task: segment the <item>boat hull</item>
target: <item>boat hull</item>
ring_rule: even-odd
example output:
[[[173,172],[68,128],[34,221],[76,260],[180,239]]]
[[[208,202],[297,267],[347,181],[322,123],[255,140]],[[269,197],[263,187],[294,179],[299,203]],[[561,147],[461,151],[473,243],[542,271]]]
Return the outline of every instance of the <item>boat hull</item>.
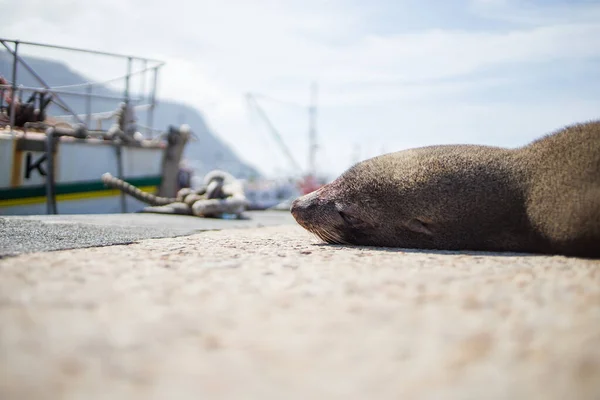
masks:
[[[120,191],[106,188],[100,180],[101,175],[106,171],[118,177],[121,162],[122,175],[125,180],[147,192],[155,193],[161,182],[161,168],[164,149],[164,145],[156,144],[140,146],[121,146],[120,157],[116,146],[112,142],[96,139],[83,139],[61,138],[56,146],[54,169],[57,211],[61,214],[87,214],[133,212],[140,210],[145,204],[131,198],[125,198],[123,207]],[[46,180],[48,162],[44,144],[45,134],[0,132],[0,215],[26,215],[47,213]]]

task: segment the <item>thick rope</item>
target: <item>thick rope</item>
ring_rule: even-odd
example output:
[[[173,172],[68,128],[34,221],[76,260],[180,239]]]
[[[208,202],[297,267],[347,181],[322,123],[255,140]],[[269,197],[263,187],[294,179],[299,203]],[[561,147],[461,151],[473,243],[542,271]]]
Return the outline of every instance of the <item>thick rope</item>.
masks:
[[[154,206],[164,206],[178,201],[177,198],[160,197],[153,194],[144,192],[138,188],[118,178],[113,176],[109,173],[104,173],[101,178],[102,182],[108,187],[119,190],[126,194],[131,196],[147,204]]]
[[[147,207],[142,211],[156,213],[193,215],[203,217],[222,217],[225,213],[240,216],[246,208],[248,203],[241,186],[235,178],[226,172],[216,170],[210,172],[205,178],[205,184],[200,188],[195,190],[188,188],[184,188],[179,191],[176,198],[159,197],[142,191],[134,186],[108,173],[102,174],[102,180],[106,186],[117,189],[141,201],[151,205],[153,207]]]

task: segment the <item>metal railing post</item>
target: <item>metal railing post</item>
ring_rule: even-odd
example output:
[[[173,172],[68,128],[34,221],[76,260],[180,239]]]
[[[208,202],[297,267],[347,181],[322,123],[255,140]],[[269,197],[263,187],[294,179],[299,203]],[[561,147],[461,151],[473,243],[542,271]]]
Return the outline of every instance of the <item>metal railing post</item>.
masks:
[[[46,184],[47,212],[47,214],[57,214],[54,167],[55,163],[54,157],[55,133],[55,128],[51,127],[46,130],[46,149],[47,161]]]
[[[129,105],[130,99],[129,101],[130,93],[130,82],[132,67],[132,58],[128,56],[127,67],[127,74],[125,78],[125,83],[124,100],[126,105]]]
[[[11,111],[10,120],[11,132],[14,132],[16,115],[17,95],[16,97],[17,91],[17,76],[18,52],[18,48],[19,42],[15,41],[13,56],[12,77],[12,92],[10,97],[11,101],[10,107]]]
[[[87,96],[86,97],[86,126],[89,130],[91,126],[92,103],[92,91],[93,85],[89,84],[86,89]]]
[[[156,95],[158,79],[158,71],[160,67],[154,67],[153,81],[151,93],[150,105],[147,112],[147,126],[153,134],[153,126],[154,110],[156,102]]]
[[[116,154],[117,162],[117,175],[119,179],[124,180],[123,163],[123,159],[122,144],[119,140],[115,145]],[[127,213],[127,204],[125,194],[120,190],[120,199],[121,213]]]
[[[141,82],[140,94],[139,98],[143,101],[146,100],[145,95],[146,86],[147,74],[147,64],[148,64],[147,60],[144,60],[143,65],[144,67],[142,71]]]

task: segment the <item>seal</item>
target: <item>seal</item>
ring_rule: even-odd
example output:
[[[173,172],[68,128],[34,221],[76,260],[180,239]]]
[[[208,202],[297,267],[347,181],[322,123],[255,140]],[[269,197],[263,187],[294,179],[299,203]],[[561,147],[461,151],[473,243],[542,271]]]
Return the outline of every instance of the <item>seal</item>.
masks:
[[[571,125],[553,132],[522,147],[508,148],[473,145],[442,145],[417,148],[378,156],[356,164],[332,182],[311,193],[297,199],[292,203],[291,212],[298,223],[327,243],[340,244],[425,249],[539,253],[600,258],[600,120]]]

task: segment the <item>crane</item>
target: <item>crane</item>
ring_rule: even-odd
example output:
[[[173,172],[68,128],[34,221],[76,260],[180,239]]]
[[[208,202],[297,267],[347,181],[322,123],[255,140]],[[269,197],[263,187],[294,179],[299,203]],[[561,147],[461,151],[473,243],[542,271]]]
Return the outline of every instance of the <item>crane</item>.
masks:
[[[303,173],[303,177],[299,183],[301,190],[303,194],[309,193],[317,189],[322,185],[317,178],[316,169],[316,152],[318,148],[316,137],[316,119],[317,109],[316,105],[317,93],[317,85],[316,82],[311,85],[311,93],[310,104],[308,108],[309,120],[309,150],[308,169],[307,173]],[[280,134],[269,119],[257,100],[257,96],[268,98],[268,97],[247,92],[246,96],[249,106],[254,108],[263,120],[287,159],[293,170],[302,173],[303,170],[292,154],[289,150]],[[289,102],[283,102],[275,100],[281,103],[287,103],[288,105],[299,106]],[[305,106],[300,105],[303,109]]]
[[[284,141],[278,130],[274,126],[258,102],[255,95],[251,93],[246,94],[247,101],[249,106],[254,108],[265,123],[267,127],[275,139],[275,140],[286,157],[290,165],[294,171],[303,171],[299,164],[293,156]]]

